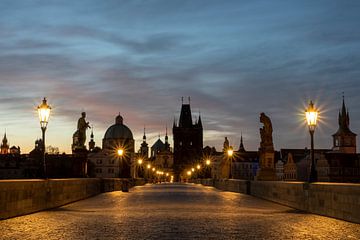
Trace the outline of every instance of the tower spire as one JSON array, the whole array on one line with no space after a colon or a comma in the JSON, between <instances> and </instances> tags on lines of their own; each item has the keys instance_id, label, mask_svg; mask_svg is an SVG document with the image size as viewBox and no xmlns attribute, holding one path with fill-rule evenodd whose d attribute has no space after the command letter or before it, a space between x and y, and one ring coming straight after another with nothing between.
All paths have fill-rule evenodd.
<instances>
[{"instance_id":1,"label":"tower spire","mask_svg":"<svg viewBox=\"0 0 360 240\"><path fill-rule=\"evenodd\" d=\"M144 124L144 129L143 138L143 142L146 142L146 129Z\"/></svg>"},{"instance_id":2,"label":"tower spire","mask_svg":"<svg viewBox=\"0 0 360 240\"><path fill-rule=\"evenodd\" d=\"M241 133L240 144L239 151L241 152L245 152L245 149L243 144L243 140L242 131Z\"/></svg>"}]
</instances>

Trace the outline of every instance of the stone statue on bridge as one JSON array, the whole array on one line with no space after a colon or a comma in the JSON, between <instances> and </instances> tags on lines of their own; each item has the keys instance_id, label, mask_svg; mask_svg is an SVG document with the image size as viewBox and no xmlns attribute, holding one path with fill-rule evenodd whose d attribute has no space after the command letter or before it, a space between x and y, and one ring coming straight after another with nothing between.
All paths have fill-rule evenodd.
<instances>
[{"instance_id":1,"label":"stone statue on bridge","mask_svg":"<svg viewBox=\"0 0 360 240\"><path fill-rule=\"evenodd\" d=\"M259 151L259 168L256 175L255 180L269 180L271 181L276 180L276 175L274 163L275 154L274 149L272 135L273 130L271 121L269 117L264 114L266 113L260 113L260 122L263 123L263 127L260 130L260 135L261 139Z\"/></svg>"},{"instance_id":2,"label":"stone statue on bridge","mask_svg":"<svg viewBox=\"0 0 360 240\"><path fill-rule=\"evenodd\" d=\"M81 116L78 120L76 132L73 135L73 139L72 150L75 151L81 149L79 150L83 150L87 148L85 146L86 136L86 132L87 128L91 128L88 121L87 123L85 119L86 117L86 113L82 111Z\"/></svg>"},{"instance_id":3,"label":"stone statue on bridge","mask_svg":"<svg viewBox=\"0 0 360 240\"><path fill-rule=\"evenodd\" d=\"M263 123L264 126L261 128L260 129L261 142L260 143L260 148L268 150L274 150L273 146L272 131L273 133L272 124L270 118L267 116L262 112L260 115L260 122Z\"/></svg>"}]
</instances>

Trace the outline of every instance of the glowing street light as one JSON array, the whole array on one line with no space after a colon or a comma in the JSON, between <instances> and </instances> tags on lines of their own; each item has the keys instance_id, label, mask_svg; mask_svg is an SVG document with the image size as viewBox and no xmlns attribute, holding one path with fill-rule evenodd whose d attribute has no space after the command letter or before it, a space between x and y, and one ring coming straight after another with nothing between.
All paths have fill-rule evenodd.
<instances>
[{"instance_id":1,"label":"glowing street light","mask_svg":"<svg viewBox=\"0 0 360 240\"><path fill-rule=\"evenodd\" d=\"M209 165L211 164L211 162L208 158L206 161L206 165L210 166Z\"/></svg>"},{"instance_id":2,"label":"glowing street light","mask_svg":"<svg viewBox=\"0 0 360 240\"><path fill-rule=\"evenodd\" d=\"M314 152L314 134L317 122L318 115L318 111L314 108L314 105L312 101L311 100L308 107L309 108L305 110L305 115L307 122L311 139L311 166L310 171L309 182L313 182L317 181L317 172L315 167Z\"/></svg>"},{"instance_id":3,"label":"glowing street light","mask_svg":"<svg viewBox=\"0 0 360 240\"><path fill-rule=\"evenodd\" d=\"M45 153L45 131L46 131L50 115L51 109L51 108L47 103L47 101L45 97L44 98L41 104L37 107L40 124L42 132L42 140L43 144L42 148L43 152L43 164L44 178L47 178L46 166Z\"/></svg>"},{"instance_id":4,"label":"glowing street light","mask_svg":"<svg viewBox=\"0 0 360 240\"><path fill-rule=\"evenodd\" d=\"M191 176L192 171L187 171L187 175L190 176Z\"/></svg>"},{"instance_id":5,"label":"glowing street light","mask_svg":"<svg viewBox=\"0 0 360 240\"><path fill-rule=\"evenodd\" d=\"M227 155L230 161L230 171L229 178L232 178L232 159L234 152L232 146L229 146L228 150L227 148Z\"/></svg>"},{"instance_id":6,"label":"glowing street light","mask_svg":"<svg viewBox=\"0 0 360 240\"><path fill-rule=\"evenodd\" d=\"M199 170L200 170L201 167L199 163L197 166L198 171Z\"/></svg>"},{"instance_id":7,"label":"glowing street light","mask_svg":"<svg viewBox=\"0 0 360 240\"><path fill-rule=\"evenodd\" d=\"M230 148L227 150L228 157L232 157L233 155L233 151L232 147L228 147Z\"/></svg>"},{"instance_id":8,"label":"glowing street light","mask_svg":"<svg viewBox=\"0 0 360 240\"><path fill-rule=\"evenodd\" d=\"M123 156L124 154L124 149L123 148L119 148L117 151L118 156Z\"/></svg>"},{"instance_id":9,"label":"glowing street light","mask_svg":"<svg viewBox=\"0 0 360 240\"><path fill-rule=\"evenodd\" d=\"M151 168L151 164L147 164L147 169L150 169Z\"/></svg>"}]
</instances>

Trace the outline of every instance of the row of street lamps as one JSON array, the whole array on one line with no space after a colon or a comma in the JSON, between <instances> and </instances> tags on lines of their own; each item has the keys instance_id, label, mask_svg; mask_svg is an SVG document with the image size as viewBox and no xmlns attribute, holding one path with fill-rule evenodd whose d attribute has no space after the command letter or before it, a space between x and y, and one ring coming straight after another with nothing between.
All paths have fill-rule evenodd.
<instances>
[{"instance_id":1,"label":"row of street lamps","mask_svg":"<svg viewBox=\"0 0 360 240\"><path fill-rule=\"evenodd\" d=\"M317 181L317 172L315 167L314 152L314 134L317 123L318 116L319 114L312 101L310 101L309 105L305 112L305 116L307 121L308 126L311 140L311 164L309 177L308 181L313 182ZM44 178L47 178L46 162L45 153L45 134L49 120L51 109L50 105L48 105L46 97L44 97L41 104L37 108L42 134L43 166ZM231 146L227 151L227 154L230 160L234 153L234 152ZM117 153L120 157L124 155L124 149L122 148L117 149ZM191 171L187 171L187 175L190 176L195 170L195 168L192 168ZM210 165L211 162L208 158L206 161L206 165ZM142 163L143 159L138 159L139 167ZM231 176L232 159L230 162L230 174ZM199 163L196 167L199 171L201 167ZM152 166L148 164L148 170ZM155 171L154 168L151 170Z\"/></svg>"}]
</instances>

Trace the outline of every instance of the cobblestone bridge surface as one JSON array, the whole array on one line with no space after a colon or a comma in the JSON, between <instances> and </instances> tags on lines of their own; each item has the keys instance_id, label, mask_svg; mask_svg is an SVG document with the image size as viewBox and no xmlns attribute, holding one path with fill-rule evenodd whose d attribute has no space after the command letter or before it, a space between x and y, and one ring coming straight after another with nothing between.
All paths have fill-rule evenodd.
<instances>
[{"instance_id":1,"label":"cobblestone bridge surface","mask_svg":"<svg viewBox=\"0 0 360 240\"><path fill-rule=\"evenodd\" d=\"M213 188L187 184L158 184L132 188L129 193L117 192L106 193L52 210L0 221L0 239L360 239L360 225L330 218L300 212L290 208L242 194L220 191Z\"/></svg>"}]
</instances>

